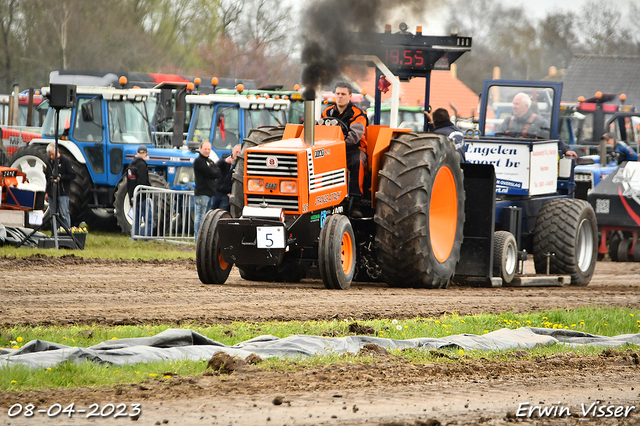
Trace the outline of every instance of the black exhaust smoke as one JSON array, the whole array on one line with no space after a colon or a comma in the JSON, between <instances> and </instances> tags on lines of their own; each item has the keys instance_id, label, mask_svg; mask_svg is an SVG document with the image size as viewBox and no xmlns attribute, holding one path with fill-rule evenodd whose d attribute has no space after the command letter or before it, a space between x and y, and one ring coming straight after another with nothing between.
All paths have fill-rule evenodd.
<instances>
[{"instance_id":1,"label":"black exhaust smoke","mask_svg":"<svg viewBox=\"0 0 640 426\"><path fill-rule=\"evenodd\" d=\"M302 97L305 101L304 124L304 139L307 144L313 145L314 135L316 90L321 90L323 85L329 85L340 76L343 61L347 56L360 53L353 50L353 34L383 32L379 29L390 22L391 15L411 17L427 15L426 10L432 11L437 7L435 0L404 0L400 3L396 0L320 0L311 2L304 10L302 28L304 32L303 38L305 42L302 52L302 61L304 65L301 78L304 89Z\"/></svg>"},{"instance_id":2,"label":"black exhaust smoke","mask_svg":"<svg viewBox=\"0 0 640 426\"><path fill-rule=\"evenodd\" d=\"M315 98L315 91L331 83L340 76L342 62L348 55L360 53L353 51L352 33L380 33L386 24L392 24L393 15L399 17L398 22L417 16L427 16L427 10L432 14L440 5L433 0L348 0L321 0L312 2L304 9L302 28L305 42L302 52L302 61L304 65L302 76L304 89L303 99Z\"/></svg>"}]
</instances>

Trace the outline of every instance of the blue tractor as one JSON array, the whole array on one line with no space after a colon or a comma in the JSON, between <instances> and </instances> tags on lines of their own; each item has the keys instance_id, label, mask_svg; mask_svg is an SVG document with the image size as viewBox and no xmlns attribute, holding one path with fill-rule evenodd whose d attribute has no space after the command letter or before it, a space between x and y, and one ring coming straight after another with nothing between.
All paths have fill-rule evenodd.
<instances>
[{"instance_id":1,"label":"blue tractor","mask_svg":"<svg viewBox=\"0 0 640 426\"><path fill-rule=\"evenodd\" d=\"M485 80L482 91L478 138L466 141L466 163L462 166L465 173L466 205L465 239L456 273L469 281L502 278L503 284L514 281L518 263L532 253L537 274L552 274L569 275L573 285L587 285L593 275L596 259L597 226L593 209L586 201L574 198L575 187L571 159L562 158L562 144L559 138L560 106L562 83L552 82ZM530 110L543 117L546 123L537 134L528 134L526 138L510 136L496 132L502 122L495 121L496 113L493 104L502 105L523 92L531 99ZM495 199L488 198L487 192L495 192ZM483 259L476 253L484 253Z\"/></svg>"},{"instance_id":2,"label":"blue tractor","mask_svg":"<svg viewBox=\"0 0 640 426\"><path fill-rule=\"evenodd\" d=\"M124 233L130 233L131 220L128 214L130 207L123 174L127 166L133 159L139 144L148 146L150 174L150 181L153 186L176 189L188 189L188 183L194 181L192 164L196 154L185 149L165 149L155 148L145 106L151 92L145 89L119 89L111 87L77 87L73 107L60 109L58 121L60 154L70 161L77 175L71 186L70 209L72 225L84 220L92 224L102 224L106 229L114 226L113 216ZM42 129L42 138L33 140L13 154L9 160L10 166L26 173L28 181L44 189L46 185L46 166L48 159L45 147L55 139L55 109L49 108ZM49 94L49 88L42 88L45 95Z\"/></svg>"},{"instance_id":3,"label":"blue tractor","mask_svg":"<svg viewBox=\"0 0 640 426\"><path fill-rule=\"evenodd\" d=\"M636 126L640 126L640 112L635 111L635 107L622 104L618 105L609 103L618 97L612 94L598 94L597 96L581 101L574 106L575 112L572 122L576 137L575 144L571 147L577 152L587 154L580 157L575 169L576 197L586 200L589 192L596 186L608 175L616 171L621 159L616 153L613 147L607 147L601 139L603 133L610 133L614 135L616 140L625 143L637 152L639 147L640 131ZM620 95L621 100L625 99L625 95Z\"/></svg>"}]
</instances>

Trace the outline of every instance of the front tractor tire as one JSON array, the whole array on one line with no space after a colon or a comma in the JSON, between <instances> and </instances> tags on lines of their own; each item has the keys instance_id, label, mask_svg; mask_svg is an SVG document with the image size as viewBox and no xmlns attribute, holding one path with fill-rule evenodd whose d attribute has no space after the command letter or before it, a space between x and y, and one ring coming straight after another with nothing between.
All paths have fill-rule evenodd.
<instances>
[{"instance_id":1,"label":"front tractor tire","mask_svg":"<svg viewBox=\"0 0 640 426\"><path fill-rule=\"evenodd\" d=\"M244 167L246 155L246 149L261 145L270 142L282 140L284 131L284 127L265 126L256 129L252 129L249 135L243 140L241 151L237 158L236 163L232 177L232 190L230 198L230 212L233 218L237 218L241 216L244 205L244 185L243 181L244 173Z\"/></svg>"},{"instance_id":2,"label":"front tractor tire","mask_svg":"<svg viewBox=\"0 0 640 426\"><path fill-rule=\"evenodd\" d=\"M356 253L355 236L349 219L343 215L336 214L330 216L326 219L320 232L319 245L319 255L318 264L320 276L324 284L327 289L340 289L345 290L349 288L355 274L356 264Z\"/></svg>"},{"instance_id":3,"label":"front tractor tire","mask_svg":"<svg viewBox=\"0 0 640 426\"><path fill-rule=\"evenodd\" d=\"M133 224L133 220L129 215L129 211L133 208L130 202L127 186L127 179L125 175L120 181L117 186L115 194L114 209L114 213L116 217L117 223L123 234L130 235ZM149 173L149 179L151 186L158 188L170 189L169 183L161 176L155 173ZM169 224L165 218L170 213L164 205L159 206L154 206L153 217L156 222L162 218L162 225Z\"/></svg>"},{"instance_id":4,"label":"front tractor tire","mask_svg":"<svg viewBox=\"0 0 640 426\"><path fill-rule=\"evenodd\" d=\"M549 264L549 273L570 275L572 285L587 286L594 273L597 256L597 226L595 214L592 207L587 201L577 199L559 198L550 200L544 203L538 214L534 230L533 251L536 274L546 274L548 260Z\"/></svg>"},{"instance_id":5,"label":"front tractor tire","mask_svg":"<svg viewBox=\"0 0 640 426\"><path fill-rule=\"evenodd\" d=\"M196 263L198 275L202 283L207 284L225 284L233 265L226 262L223 260L218 244L218 224L221 218L231 218L230 214L223 210L218 209L208 211L203 220L196 243Z\"/></svg>"},{"instance_id":6,"label":"front tractor tire","mask_svg":"<svg viewBox=\"0 0 640 426\"><path fill-rule=\"evenodd\" d=\"M376 196L376 210L374 218L376 225L376 248L378 261L382 268L383 279L390 287L446 288L454 274L460 255L460 250L463 237L464 205L463 175L454 145L444 136L429 134L410 134L403 134L392 140L389 150L385 155L379 177L379 186Z\"/></svg>"}]
</instances>

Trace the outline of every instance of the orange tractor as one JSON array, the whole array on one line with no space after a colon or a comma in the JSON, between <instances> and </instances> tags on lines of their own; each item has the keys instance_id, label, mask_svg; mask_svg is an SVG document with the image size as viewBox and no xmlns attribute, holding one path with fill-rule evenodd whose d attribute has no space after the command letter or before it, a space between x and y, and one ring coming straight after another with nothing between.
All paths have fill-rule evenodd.
<instances>
[{"instance_id":1,"label":"orange tractor","mask_svg":"<svg viewBox=\"0 0 640 426\"><path fill-rule=\"evenodd\" d=\"M354 202L348 193L348 176L343 130L338 126L315 125L314 100L305 100L304 126L290 124L283 128L261 128L253 130L245 140L234 171L230 213L220 210L207 212L196 241L196 264L200 280L208 285L225 283L234 263L245 280L296 282L306 275L319 275L327 289L348 289L353 281L382 281L394 287L445 288L451 280L473 285L587 285L594 272L597 247L597 227L593 210L586 201L573 199L573 174L558 163L558 126L560 87L546 87L553 94L545 110L553 131L546 137L532 139L486 136L484 127L492 91L538 93L541 87L508 86L507 82L486 82L481 97L480 138L466 141L464 165L452 141L446 136L372 124L367 127L368 177L358 215L352 214ZM435 37L403 31L393 34L389 32L361 38L362 61L373 62L388 78L426 76L437 66L449 65L472 46L470 37ZM525 276L524 261L532 253L537 276ZM392 95L391 124L397 116L398 94ZM377 89L375 122L379 123L380 93ZM399 86L397 78L391 87Z\"/></svg>"},{"instance_id":2,"label":"orange tractor","mask_svg":"<svg viewBox=\"0 0 640 426\"><path fill-rule=\"evenodd\" d=\"M203 222L196 249L198 275L203 283L225 283L233 264L237 265L243 278L253 280L297 281L311 269L316 269L328 289L347 289L356 275L365 280L382 279L392 286L447 287L459 257L464 221L464 196L462 188L462 172L454 146L446 137L433 134L412 134L409 129L393 129L386 126L372 125L367 127L370 174L370 204L364 210L364 217L351 217L352 202L348 195L345 142L339 126L306 126L289 124L284 128L257 129L244 141L242 154L237 164L231 201L233 214L218 210L208 212ZM315 101L306 101L307 107Z\"/></svg>"}]
</instances>

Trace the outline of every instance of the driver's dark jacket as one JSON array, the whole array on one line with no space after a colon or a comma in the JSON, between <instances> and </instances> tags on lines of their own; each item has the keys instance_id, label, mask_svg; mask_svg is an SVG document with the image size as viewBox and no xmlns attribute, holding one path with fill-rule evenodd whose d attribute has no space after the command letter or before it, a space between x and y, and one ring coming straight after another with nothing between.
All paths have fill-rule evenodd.
<instances>
[{"instance_id":1,"label":"driver's dark jacket","mask_svg":"<svg viewBox=\"0 0 640 426\"><path fill-rule=\"evenodd\" d=\"M358 148L366 153L367 145L365 134L365 130L368 124L368 120L366 114L358 107L351 102L349 103L341 115L339 112L337 106L335 104L323 110L322 115L323 118L330 117L334 117L339 119L349 127L348 133L344 128L343 130L347 151Z\"/></svg>"},{"instance_id":2,"label":"driver's dark jacket","mask_svg":"<svg viewBox=\"0 0 640 426\"><path fill-rule=\"evenodd\" d=\"M544 117L539 114L534 114L530 110L521 117L517 117L514 115L508 117L500 124L495 132L496 136L500 136L519 137L535 139L535 138L548 139L550 126L548 121Z\"/></svg>"}]
</instances>

